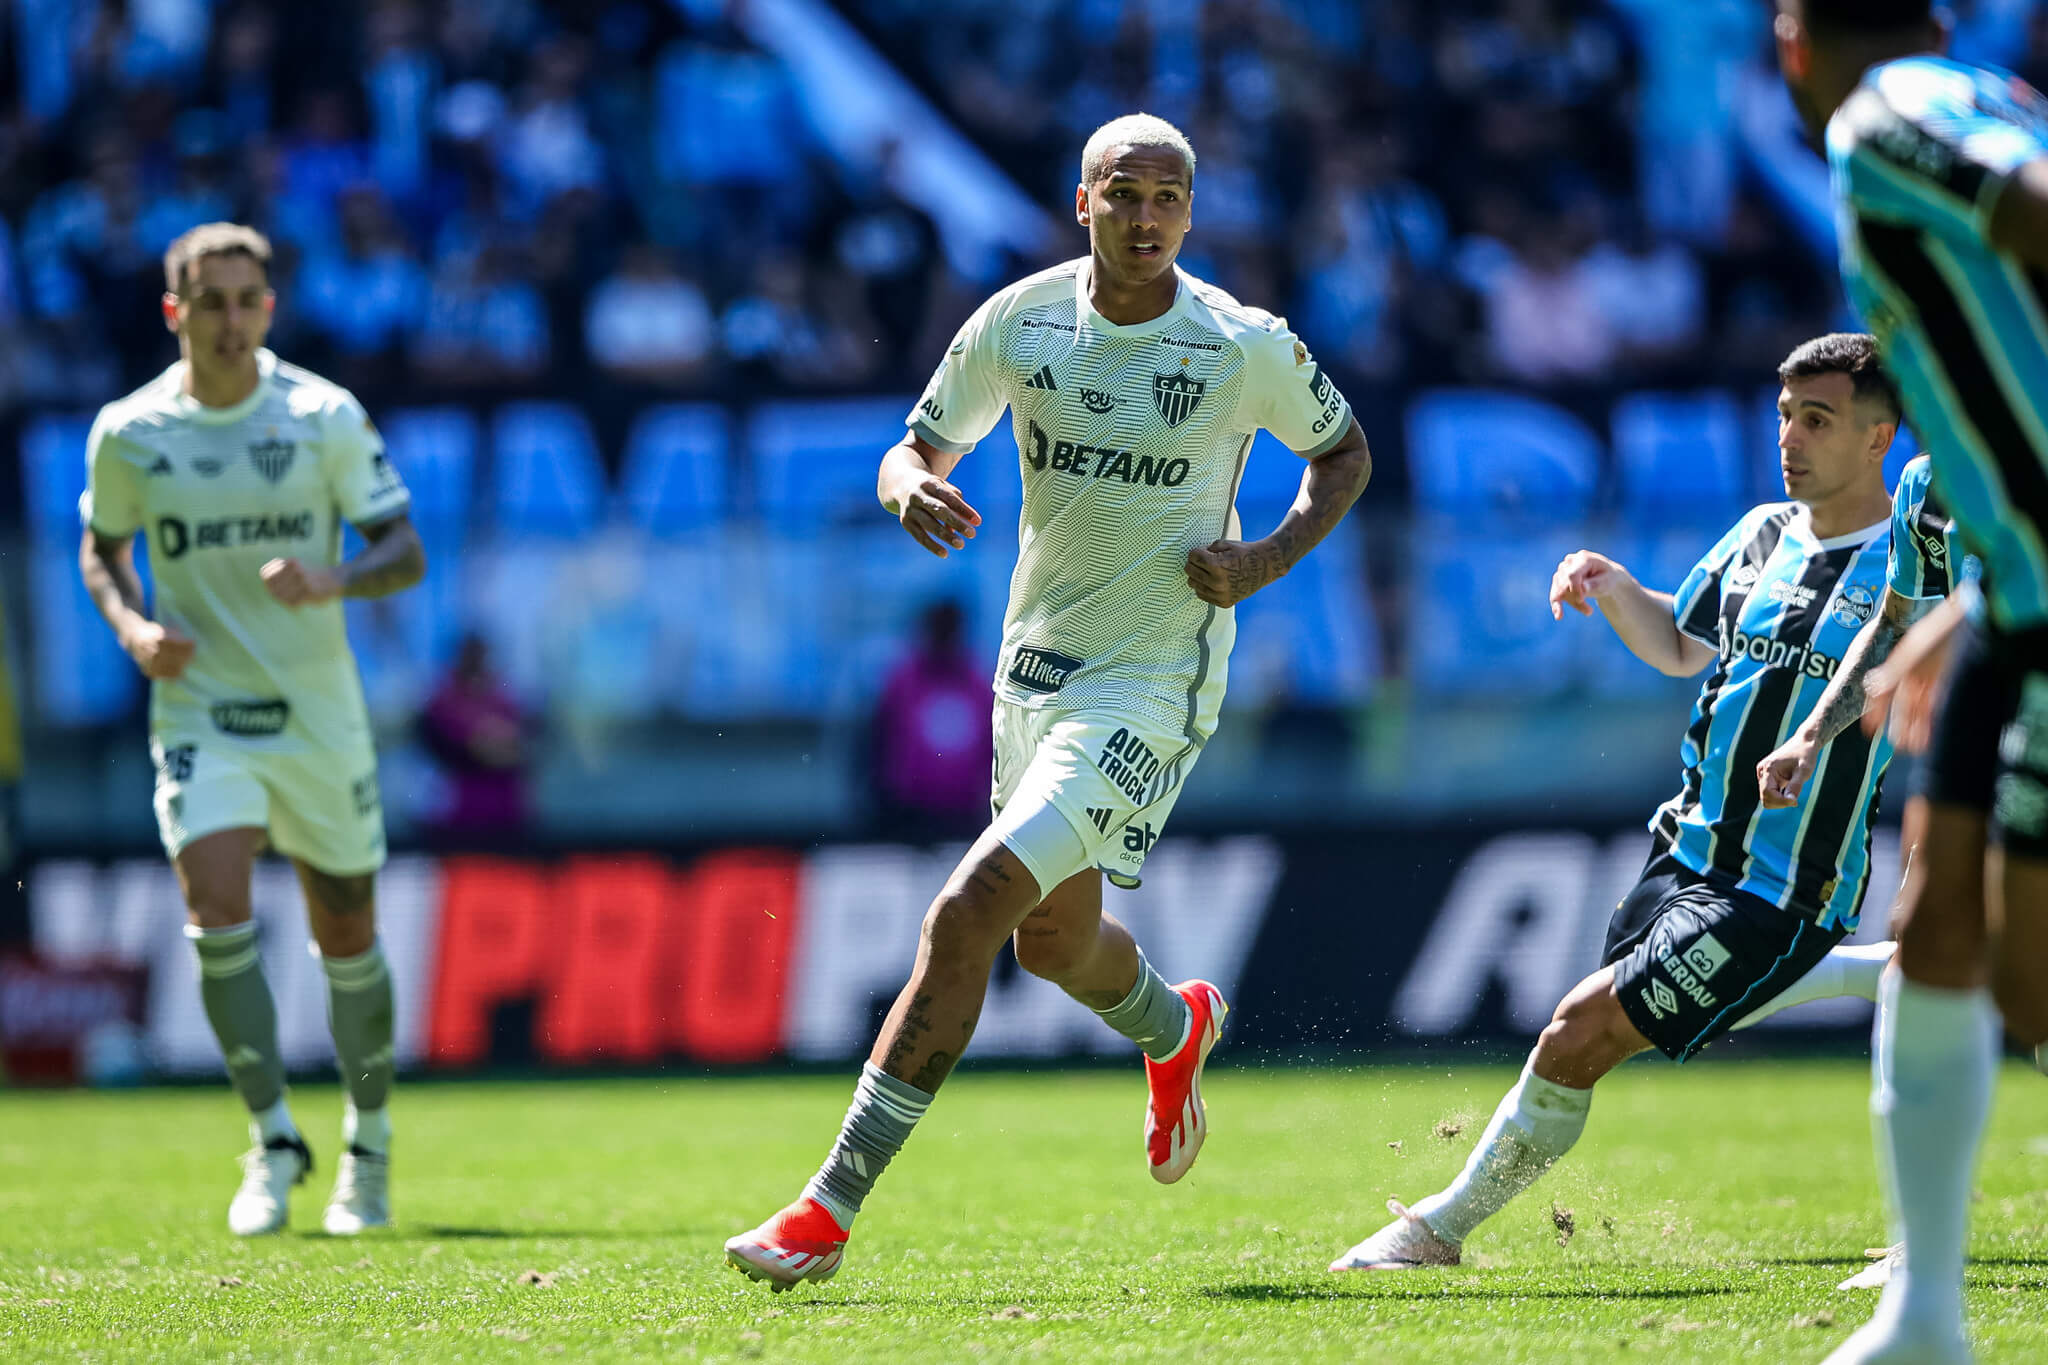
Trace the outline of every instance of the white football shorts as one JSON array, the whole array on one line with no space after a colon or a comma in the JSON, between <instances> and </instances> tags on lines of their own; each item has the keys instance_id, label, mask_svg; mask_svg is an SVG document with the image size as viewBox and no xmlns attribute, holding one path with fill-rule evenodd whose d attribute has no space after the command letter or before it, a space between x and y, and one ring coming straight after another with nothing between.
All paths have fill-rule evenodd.
<instances>
[{"instance_id":1,"label":"white football shorts","mask_svg":"<svg viewBox=\"0 0 2048 1365\"><path fill-rule=\"evenodd\" d=\"M1093 867L1107 874L1114 885L1131 889L1140 884L1143 862L1158 838L1199 753L1201 745L1181 732L1165 733L1156 723L1095 713L1067 714L1052 708L1029 709L998 701L994 709L993 830L1029 869L1043 894L1076 874Z\"/></svg>"},{"instance_id":2,"label":"white football shorts","mask_svg":"<svg viewBox=\"0 0 2048 1365\"><path fill-rule=\"evenodd\" d=\"M163 847L172 860L193 841L221 830L243 827L265 827L273 850L335 876L372 873L384 865L386 846L374 751L369 742L343 749L294 749L281 752L214 734L185 731L152 737L151 748L157 772L154 805Z\"/></svg>"}]
</instances>

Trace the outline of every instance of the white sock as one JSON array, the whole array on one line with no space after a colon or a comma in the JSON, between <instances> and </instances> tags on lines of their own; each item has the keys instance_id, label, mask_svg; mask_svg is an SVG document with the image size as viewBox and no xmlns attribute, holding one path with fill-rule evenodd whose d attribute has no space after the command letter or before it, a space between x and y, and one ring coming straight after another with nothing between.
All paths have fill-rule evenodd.
<instances>
[{"instance_id":1,"label":"white sock","mask_svg":"<svg viewBox=\"0 0 2048 1365\"><path fill-rule=\"evenodd\" d=\"M1417 1202L1412 1209L1441 1237L1461 1243L1478 1225L1528 1188L1576 1143L1586 1124L1593 1090L1562 1086L1538 1077L1526 1065L1517 1084L1502 1100L1461 1173L1446 1190Z\"/></svg>"},{"instance_id":2,"label":"white sock","mask_svg":"<svg viewBox=\"0 0 2048 1365\"><path fill-rule=\"evenodd\" d=\"M253 1142L261 1147L274 1139L297 1137L298 1131L285 1099L281 1097L268 1108L251 1113L250 1129Z\"/></svg>"},{"instance_id":3,"label":"white sock","mask_svg":"<svg viewBox=\"0 0 2048 1365\"><path fill-rule=\"evenodd\" d=\"M1973 1168L1988 1113L1998 1055L1998 1018L1987 990L1948 990L1919 984L1892 972L1884 979L1874 1043L1872 1104L1879 1161L1894 1206L1895 1236L1906 1243L1905 1263L1886 1286L1874 1321L1887 1323L1894 1334L1913 1339L1950 1340L1964 1334L1962 1288Z\"/></svg>"},{"instance_id":4,"label":"white sock","mask_svg":"<svg viewBox=\"0 0 2048 1365\"><path fill-rule=\"evenodd\" d=\"M391 1123L387 1106L360 1110L351 1102L345 1108L343 1132L344 1147L356 1147L378 1155L388 1155L391 1139Z\"/></svg>"},{"instance_id":5,"label":"white sock","mask_svg":"<svg viewBox=\"0 0 2048 1365\"><path fill-rule=\"evenodd\" d=\"M1793 1006L1817 1000L1852 996L1873 1001L1877 999L1881 978L1896 949L1896 943L1888 942L1863 945L1839 945L1806 974L1780 994L1736 1023L1734 1029L1745 1029L1776 1013Z\"/></svg>"}]
</instances>

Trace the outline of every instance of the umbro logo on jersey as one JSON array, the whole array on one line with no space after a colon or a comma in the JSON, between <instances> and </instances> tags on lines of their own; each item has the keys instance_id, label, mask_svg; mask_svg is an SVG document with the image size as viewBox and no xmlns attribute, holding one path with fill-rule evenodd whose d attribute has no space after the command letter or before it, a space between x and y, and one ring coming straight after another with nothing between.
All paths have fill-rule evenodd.
<instances>
[{"instance_id":1,"label":"umbro logo on jersey","mask_svg":"<svg viewBox=\"0 0 2048 1365\"><path fill-rule=\"evenodd\" d=\"M147 467L146 474L150 477L165 477L173 475L175 471L167 456L159 455L152 464Z\"/></svg>"},{"instance_id":2,"label":"umbro logo on jersey","mask_svg":"<svg viewBox=\"0 0 2048 1365\"><path fill-rule=\"evenodd\" d=\"M1085 809L1085 813L1087 817L1101 833L1107 834L1115 814L1111 809L1090 807Z\"/></svg>"},{"instance_id":3,"label":"umbro logo on jersey","mask_svg":"<svg viewBox=\"0 0 2048 1365\"><path fill-rule=\"evenodd\" d=\"M1154 374L1152 389L1155 405L1169 428L1178 427L1192 415L1205 393L1207 383L1182 373Z\"/></svg>"},{"instance_id":4,"label":"umbro logo on jersey","mask_svg":"<svg viewBox=\"0 0 2048 1365\"><path fill-rule=\"evenodd\" d=\"M1745 562L1732 572L1729 579L1730 586L1736 590L1745 590L1754 585L1760 576L1760 567L1753 563Z\"/></svg>"},{"instance_id":5,"label":"umbro logo on jersey","mask_svg":"<svg viewBox=\"0 0 2048 1365\"><path fill-rule=\"evenodd\" d=\"M1113 395L1094 389L1084 389L1081 394L1081 401L1088 411L1099 415L1108 413L1117 405Z\"/></svg>"},{"instance_id":6,"label":"umbro logo on jersey","mask_svg":"<svg viewBox=\"0 0 2048 1365\"><path fill-rule=\"evenodd\" d=\"M1041 367L1026 383L1026 387L1047 391L1057 391L1058 387L1049 364Z\"/></svg>"},{"instance_id":7,"label":"umbro logo on jersey","mask_svg":"<svg viewBox=\"0 0 2048 1365\"><path fill-rule=\"evenodd\" d=\"M248 448L249 455L256 468L266 479L274 484L279 483L292 465L297 442L287 439L272 438L251 443Z\"/></svg>"}]
</instances>

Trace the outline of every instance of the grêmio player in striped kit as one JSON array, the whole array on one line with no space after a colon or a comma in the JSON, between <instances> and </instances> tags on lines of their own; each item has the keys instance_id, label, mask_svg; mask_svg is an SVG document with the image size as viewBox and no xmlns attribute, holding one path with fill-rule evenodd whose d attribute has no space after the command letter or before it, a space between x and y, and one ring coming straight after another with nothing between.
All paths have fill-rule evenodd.
<instances>
[{"instance_id":1,"label":"gr\u00eamio player in striped kit","mask_svg":"<svg viewBox=\"0 0 2048 1365\"><path fill-rule=\"evenodd\" d=\"M1394 1270L1456 1265L1465 1239L1567 1153L1585 1128L1594 1084L1625 1059L1654 1047L1680 1063L1723 1034L1791 1004L1836 993L1874 997L1891 945L1839 946L1856 925L1870 865L1870 828L1892 747L1854 727L1831 746L1799 809L1767 810L1760 799L1756 768L1815 706L1886 593L1892 507L1882 466L1902 418L1899 398L1868 335L1835 334L1803 344L1780 366L1779 443L1787 501L1753 508L1703 557L1672 596L1647 589L1611 558L1581 550L1561 562L1550 589L1553 614L1597 607L1631 651L1660 671L1679 677L1710 669L1681 745L1682 789L1652 817L1653 851L1637 886L1620 902L1609 926L1603 965L1568 994L1452 1185L1409 1209L1393 1203L1394 1220L1331 1264L1331 1270Z\"/></svg>"}]
</instances>

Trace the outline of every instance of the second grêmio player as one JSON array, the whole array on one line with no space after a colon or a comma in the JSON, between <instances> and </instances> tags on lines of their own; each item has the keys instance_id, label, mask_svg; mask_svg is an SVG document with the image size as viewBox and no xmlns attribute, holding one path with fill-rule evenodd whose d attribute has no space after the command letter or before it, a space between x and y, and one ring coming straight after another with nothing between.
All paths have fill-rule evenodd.
<instances>
[{"instance_id":1,"label":"second gr\u00eamio player","mask_svg":"<svg viewBox=\"0 0 2048 1365\"><path fill-rule=\"evenodd\" d=\"M1900 400L1868 335L1835 334L1803 344L1780 366L1779 443L1787 501L1753 508L1700 560L1674 596L1652 591L1607 556L1580 550L1560 563L1551 588L1552 610L1598 608L1632 653L1677 677L1709 669L1681 746L1682 788L1652 818L1653 848L1638 885L1618 904L1608 930L1604 963L1566 996L1453 1184L1408 1209L1391 1203L1394 1220L1335 1260L1331 1270L1407 1270L1459 1264L1465 1239L1565 1155L1584 1131L1595 1084L1626 1059L1654 1047L1680 1063L1730 1030L1802 1001L1845 993L1874 998L1891 945L1843 946L1856 926L1870 867L1871 825L1892 748L1854 729L1830 749L1803 812L1766 809L1758 797L1756 766L1816 704L1885 593L1892 502L1882 467L1901 420Z\"/></svg>"},{"instance_id":2,"label":"second gr\u00eamio player","mask_svg":"<svg viewBox=\"0 0 2048 1365\"><path fill-rule=\"evenodd\" d=\"M1020 544L995 682L993 819L928 908L910 977L882 1026L837 1139L801 1196L762 1225L725 1243L730 1264L778 1289L836 1274L855 1215L970 1042L998 950L1013 937L1019 965L1061 987L1145 1052L1149 1090L1145 1161L1155 1180L1175 1182L1192 1166L1207 1130L1199 1077L1227 1009L1217 989L1199 979L1170 987L1102 903L1102 879L1133 886L1220 714L1237 604L1281 576L1339 523L1369 480L1371 457L1347 402L1283 321L1181 271L1174 261L1190 223L1196 154L1178 129L1137 114L1101 127L1085 146L1073 211L1090 236L1090 254L1018 282L989 299L962 327L879 471L878 497L918 543L939 557L964 549L982 521L947 476L1010 408L1024 489ZM1298 497L1279 525L1262 539L1243 541L1233 501L1252 440L1264 428L1306 460Z\"/></svg>"}]
</instances>

